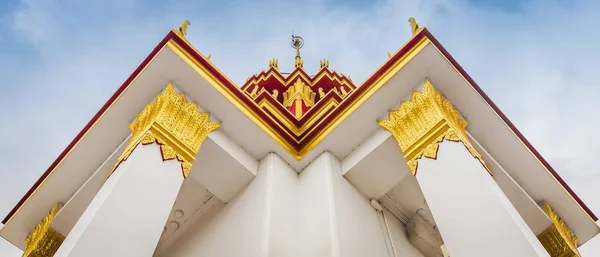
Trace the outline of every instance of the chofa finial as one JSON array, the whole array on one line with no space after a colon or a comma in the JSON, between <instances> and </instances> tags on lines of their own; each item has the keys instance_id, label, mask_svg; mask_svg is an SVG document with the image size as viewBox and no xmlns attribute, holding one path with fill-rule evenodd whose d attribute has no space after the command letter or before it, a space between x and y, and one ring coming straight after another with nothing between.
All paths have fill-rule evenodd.
<instances>
[{"instance_id":1,"label":"chofa finial","mask_svg":"<svg viewBox=\"0 0 600 257\"><path fill-rule=\"evenodd\" d=\"M414 17L410 17L408 21L410 22L411 26L411 31L413 36L417 34L417 33L420 29L420 28Z\"/></svg>"},{"instance_id":2,"label":"chofa finial","mask_svg":"<svg viewBox=\"0 0 600 257\"><path fill-rule=\"evenodd\" d=\"M191 23L187 20L185 20L179 28L178 30L181 34L181 36L185 38L187 34L187 28L190 24Z\"/></svg>"}]
</instances>

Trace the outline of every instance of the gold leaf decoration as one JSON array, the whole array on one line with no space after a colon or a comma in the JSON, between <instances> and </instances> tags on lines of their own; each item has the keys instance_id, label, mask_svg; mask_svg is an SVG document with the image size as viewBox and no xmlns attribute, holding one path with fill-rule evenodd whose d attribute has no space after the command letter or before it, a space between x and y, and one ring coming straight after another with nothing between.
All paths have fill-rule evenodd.
<instances>
[{"instance_id":1,"label":"gold leaf decoration","mask_svg":"<svg viewBox=\"0 0 600 257\"><path fill-rule=\"evenodd\" d=\"M542 210L548 215L553 224L538 236L538 238L551 257L579 257L581 256L577 249L578 241L577 236L575 236L567 225L550 206L545 200L541 205Z\"/></svg>"},{"instance_id":2,"label":"gold leaf decoration","mask_svg":"<svg viewBox=\"0 0 600 257\"><path fill-rule=\"evenodd\" d=\"M25 251L23 253L22 257L42 257L53 256L63 242L65 237L50 227L50 224L58 212L60 208L57 203L50 212L32 231L25 241L26 245Z\"/></svg>"},{"instance_id":3,"label":"gold leaf decoration","mask_svg":"<svg viewBox=\"0 0 600 257\"><path fill-rule=\"evenodd\" d=\"M144 145L155 143L159 144L163 158L163 160L169 160L176 159L182 162L182 170L185 178L187 177L191 168L191 164L202 143L209 133L220 127L220 123L210 121L210 115L200 111L195 103L188 102L183 94L177 94L171 83L169 83L162 93L157 96L154 101L146 106L143 111L139 113L134 122L129 125L132 135L130 141L125 150L119 159L113 170L122 162L126 160L136 147L140 143Z\"/></svg>"},{"instance_id":4,"label":"gold leaf decoration","mask_svg":"<svg viewBox=\"0 0 600 257\"><path fill-rule=\"evenodd\" d=\"M439 143L445 140L457 142L462 142L472 155L479 160L486 170L490 171L481 156L474 148L468 138L466 131L467 121L461 118L460 113L452 106L451 102L443 97L440 92L435 89L429 80L426 79L422 92L413 92L410 100L401 103L398 110L393 110L388 112L388 119L378 121L379 125L390 132L395 138L400 147L404 153L409 167L415 176L417 168L417 160L424 156L428 158L436 159Z\"/></svg>"}]
</instances>

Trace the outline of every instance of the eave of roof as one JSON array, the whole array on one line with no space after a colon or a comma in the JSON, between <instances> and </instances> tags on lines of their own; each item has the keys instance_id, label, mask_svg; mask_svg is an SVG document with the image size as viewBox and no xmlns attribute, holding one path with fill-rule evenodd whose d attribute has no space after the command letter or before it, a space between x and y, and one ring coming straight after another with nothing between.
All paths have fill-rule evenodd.
<instances>
[{"instance_id":1,"label":"eave of roof","mask_svg":"<svg viewBox=\"0 0 600 257\"><path fill-rule=\"evenodd\" d=\"M541 155L483 91L427 29L423 29L415 35L377 70L350 96L338 106L334 112L323 122L318 123L314 131L318 132L311 144L315 145L338 125L348 115L364 102L377 88L378 82L384 76L419 43L427 38L448 60L456 69L473 87L478 93L513 132L526 147L595 222L599 219L594 214ZM55 169L69 154L74 147L87 133L121 94L152 60L161 49L171 41L175 43L190 56L198 62L217 80L225 87L219 90L237 98L234 104L260 127L275 139L279 138L276 132L277 126L268 120L261 120L261 109L253 102L232 82L207 60L185 40L175 33L171 31L153 50L109 99L58 157L27 192L2 221L4 225L14 216L19 209Z\"/></svg>"}]
</instances>

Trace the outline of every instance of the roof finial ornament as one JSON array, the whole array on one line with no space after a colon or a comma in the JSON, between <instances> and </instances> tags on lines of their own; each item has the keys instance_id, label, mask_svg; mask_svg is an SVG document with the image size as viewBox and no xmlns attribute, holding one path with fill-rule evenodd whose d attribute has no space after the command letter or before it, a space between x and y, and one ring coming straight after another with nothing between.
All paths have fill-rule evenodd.
<instances>
[{"instance_id":1,"label":"roof finial ornament","mask_svg":"<svg viewBox=\"0 0 600 257\"><path fill-rule=\"evenodd\" d=\"M408 21L410 22L411 26L411 31L413 36L417 34L420 29L420 28L414 17L410 17Z\"/></svg>"},{"instance_id":2,"label":"roof finial ornament","mask_svg":"<svg viewBox=\"0 0 600 257\"><path fill-rule=\"evenodd\" d=\"M323 60L320 60L320 69L327 68L329 68L329 61L325 59L321 59Z\"/></svg>"},{"instance_id":3,"label":"roof finial ornament","mask_svg":"<svg viewBox=\"0 0 600 257\"><path fill-rule=\"evenodd\" d=\"M190 24L191 23L187 20L185 20L179 28L178 30L181 34L181 36L185 38L187 34L187 28Z\"/></svg>"},{"instance_id":4,"label":"roof finial ornament","mask_svg":"<svg viewBox=\"0 0 600 257\"><path fill-rule=\"evenodd\" d=\"M278 60L279 59L274 58L270 60L269 61L269 68L274 68L275 70L279 71Z\"/></svg>"},{"instance_id":5,"label":"roof finial ornament","mask_svg":"<svg viewBox=\"0 0 600 257\"><path fill-rule=\"evenodd\" d=\"M300 55L300 48L302 48L304 43L304 42L303 38L299 36L295 36L294 33L292 35L291 46L295 48L296 50L296 56L294 62L294 67L303 69L303 61Z\"/></svg>"}]
</instances>

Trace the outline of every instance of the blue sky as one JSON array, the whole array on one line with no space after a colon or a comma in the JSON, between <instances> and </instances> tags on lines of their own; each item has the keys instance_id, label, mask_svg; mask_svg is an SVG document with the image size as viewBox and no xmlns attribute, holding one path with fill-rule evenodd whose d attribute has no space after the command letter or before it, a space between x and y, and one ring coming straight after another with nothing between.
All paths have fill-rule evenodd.
<instances>
[{"instance_id":1,"label":"blue sky","mask_svg":"<svg viewBox=\"0 0 600 257\"><path fill-rule=\"evenodd\" d=\"M0 104L0 196L0 216L4 216L91 117L168 31L187 19L191 21L188 38L200 51L213 56L211 60L234 81L240 84L245 78L266 68L269 58L278 57L283 70L291 70L294 53L287 44L292 31L304 37L303 57L308 71L316 71L321 58L329 58L332 69L349 75L357 82L362 81L387 58L386 53L396 51L410 36L407 18L413 16L431 31L593 210L600 215L600 174L595 161L600 150L600 138L594 135L600 130L600 121L594 112L600 109L600 71L600 37L597 32L600 22L600 3L591 0L511 1L442 0L370 1L311 0L307 1L137 1L131 0L81 1L24 0L0 2ZM600 251L600 239L595 238L582 248L585 257ZM0 252L9 256L21 256L13 246L0 239Z\"/></svg>"}]
</instances>

